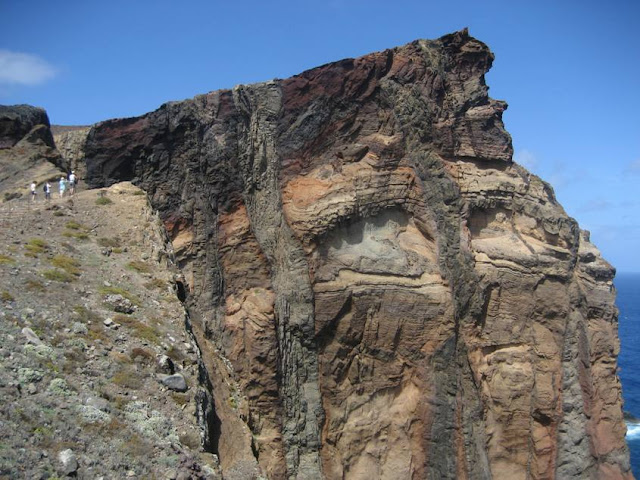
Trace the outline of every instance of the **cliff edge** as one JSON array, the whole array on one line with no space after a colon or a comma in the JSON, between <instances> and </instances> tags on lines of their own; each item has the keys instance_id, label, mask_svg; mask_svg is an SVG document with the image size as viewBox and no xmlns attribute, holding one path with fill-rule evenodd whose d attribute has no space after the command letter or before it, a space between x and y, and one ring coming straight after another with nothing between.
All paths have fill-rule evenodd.
<instances>
[{"instance_id":1,"label":"cliff edge","mask_svg":"<svg viewBox=\"0 0 640 480\"><path fill-rule=\"evenodd\" d=\"M398 48L325 65L288 79L212 92L186 101L169 103L142 117L111 120L95 125L82 140L89 186L101 187L129 179L147 192L171 239L183 280L180 286L202 357L201 368L207 383L204 448L218 455L225 479L253 469L273 479L429 478L434 479L631 478L616 360L619 348L612 268L556 200L550 186L512 161L512 145L501 118L507 104L490 98L484 77L494 58L487 46L462 31L434 40L419 40Z\"/></svg>"}]
</instances>

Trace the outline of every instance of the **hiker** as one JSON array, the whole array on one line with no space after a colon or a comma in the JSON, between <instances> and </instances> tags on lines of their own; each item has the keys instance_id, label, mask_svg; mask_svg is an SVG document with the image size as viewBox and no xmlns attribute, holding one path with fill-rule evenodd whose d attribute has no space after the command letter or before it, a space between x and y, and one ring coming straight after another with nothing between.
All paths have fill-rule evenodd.
<instances>
[{"instance_id":1,"label":"hiker","mask_svg":"<svg viewBox=\"0 0 640 480\"><path fill-rule=\"evenodd\" d=\"M48 180L44 183L43 189L45 196L45 200L49 201L50 200L51 186Z\"/></svg>"},{"instance_id":2,"label":"hiker","mask_svg":"<svg viewBox=\"0 0 640 480\"><path fill-rule=\"evenodd\" d=\"M66 180L64 176L61 176L59 182L59 190L60 198L63 198L66 188Z\"/></svg>"},{"instance_id":3,"label":"hiker","mask_svg":"<svg viewBox=\"0 0 640 480\"><path fill-rule=\"evenodd\" d=\"M32 181L31 186L30 184L31 198L32 200L30 201L34 202L36 199L36 189L37 185L35 181Z\"/></svg>"},{"instance_id":4,"label":"hiker","mask_svg":"<svg viewBox=\"0 0 640 480\"><path fill-rule=\"evenodd\" d=\"M74 171L71 171L71 173L68 178L69 185L70 195L74 195L77 182L77 178Z\"/></svg>"}]
</instances>

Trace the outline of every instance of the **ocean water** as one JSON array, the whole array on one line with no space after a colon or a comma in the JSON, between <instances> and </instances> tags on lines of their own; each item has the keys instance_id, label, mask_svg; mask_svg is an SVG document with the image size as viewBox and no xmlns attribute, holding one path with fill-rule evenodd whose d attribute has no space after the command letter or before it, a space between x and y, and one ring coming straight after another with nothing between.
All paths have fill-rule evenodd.
<instances>
[{"instance_id":1,"label":"ocean water","mask_svg":"<svg viewBox=\"0 0 640 480\"><path fill-rule=\"evenodd\" d=\"M619 335L621 343L621 350L618 361L620 378L622 383L625 412L639 420L627 420L627 442L630 449L632 470L636 479L640 477L640 273L618 273L614 281L617 291L617 299L616 303L620 311L619 316Z\"/></svg>"}]
</instances>

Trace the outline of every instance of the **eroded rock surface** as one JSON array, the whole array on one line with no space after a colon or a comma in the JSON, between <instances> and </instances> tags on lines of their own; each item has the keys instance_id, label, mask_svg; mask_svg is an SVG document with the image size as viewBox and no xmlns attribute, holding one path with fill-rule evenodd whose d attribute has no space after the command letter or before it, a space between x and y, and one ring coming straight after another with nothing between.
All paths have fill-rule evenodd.
<instances>
[{"instance_id":1,"label":"eroded rock surface","mask_svg":"<svg viewBox=\"0 0 640 480\"><path fill-rule=\"evenodd\" d=\"M206 446L218 455L226 478L239 478L258 468L270 478L407 478L420 479L631 478L616 363L619 346L612 280L615 272L556 201L550 186L512 162L512 144L500 118L507 104L489 98L484 78L494 59L487 46L462 31L432 41L420 40L402 47L322 66L291 78L209 93L184 102L169 103L142 117L106 121L93 127L86 138L87 180L94 188L129 179L147 191L171 238L185 280L181 288L203 356L214 418Z\"/></svg>"},{"instance_id":2,"label":"eroded rock surface","mask_svg":"<svg viewBox=\"0 0 640 480\"><path fill-rule=\"evenodd\" d=\"M44 109L26 105L6 106L0 105L0 190L3 195L3 200L7 201L28 194L30 182L34 181L39 184L47 180L53 180L66 172L66 162L56 149L47 114Z\"/></svg>"}]
</instances>

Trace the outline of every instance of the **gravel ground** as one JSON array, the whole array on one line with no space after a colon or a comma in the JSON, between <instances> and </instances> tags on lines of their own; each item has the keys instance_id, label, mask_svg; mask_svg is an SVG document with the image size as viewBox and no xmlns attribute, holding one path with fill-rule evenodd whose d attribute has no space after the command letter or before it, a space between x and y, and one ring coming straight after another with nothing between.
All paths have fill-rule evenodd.
<instances>
[{"instance_id":1,"label":"gravel ground","mask_svg":"<svg viewBox=\"0 0 640 480\"><path fill-rule=\"evenodd\" d=\"M153 215L143 192L130 184L120 184L101 191L83 191L70 198L30 201L20 199L0 204L0 446L0 478L63 478L67 476L90 479L153 478L220 478L217 457L201 450L201 434L196 418L197 369L198 352L185 329L185 312L174 291L170 252L166 251L161 225Z\"/></svg>"}]
</instances>

